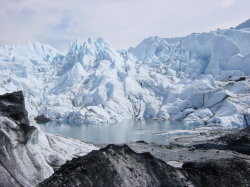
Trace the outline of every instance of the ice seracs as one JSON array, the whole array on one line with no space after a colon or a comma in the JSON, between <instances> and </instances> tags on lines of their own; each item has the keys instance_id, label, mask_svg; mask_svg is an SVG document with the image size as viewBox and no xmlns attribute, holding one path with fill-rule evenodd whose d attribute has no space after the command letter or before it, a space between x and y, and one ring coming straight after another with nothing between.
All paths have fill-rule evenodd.
<instances>
[{"instance_id":1,"label":"ice seracs","mask_svg":"<svg viewBox=\"0 0 250 187\"><path fill-rule=\"evenodd\" d=\"M0 93L20 89L24 90L30 115L44 114L55 120L66 121L72 124L93 123L114 123L131 118L136 119L152 118L159 120L184 120L190 123L213 124L231 127L246 125L246 118L249 114L250 78L250 57L250 32L246 30L228 29L199 34L195 33L186 37L169 39L154 37L147 38L137 46L128 50L115 50L111 44L100 38L83 41L78 40L70 43L68 52L64 55L52 48L42 44L31 44L21 48L13 46L11 51L29 51L21 54L17 53L13 61L13 55L9 55L11 47L1 47L0 54L1 85Z\"/></svg>"},{"instance_id":2,"label":"ice seracs","mask_svg":"<svg viewBox=\"0 0 250 187\"><path fill-rule=\"evenodd\" d=\"M129 51L133 53L139 61L150 63L151 66L158 68L176 71L177 74L187 74L192 77L196 77L202 74L208 74L219 75L222 71L235 70L239 70L245 73L245 75L249 75L249 63L245 62L249 59L250 48L249 44L250 32L238 30L220 30L208 33L194 34L188 36L184 38L167 39L156 37L152 37L145 40L135 48L130 48ZM240 56L242 60L237 60ZM248 68L241 68L246 67Z\"/></svg>"}]
</instances>

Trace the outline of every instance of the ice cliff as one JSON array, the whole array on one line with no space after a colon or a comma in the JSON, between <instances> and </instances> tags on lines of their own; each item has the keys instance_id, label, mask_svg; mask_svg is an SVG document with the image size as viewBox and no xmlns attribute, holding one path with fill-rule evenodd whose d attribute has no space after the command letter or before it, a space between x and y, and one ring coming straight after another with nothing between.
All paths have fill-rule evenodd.
<instances>
[{"instance_id":1,"label":"ice cliff","mask_svg":"<svg viewBox=\"0 0 250 187\"><path fill-rule=\"evenodd\" d=\"M147 38L135 47L128 50L115 50L111 44L101 38L82 41L78 40L71 43L66 54L62 54L52 47L38 43L29 43L22 45L0 47L0 94L22 89L25 95L27 108L31 117L43 114L54 120L65 121L73 124L80 123L115 123L127 119L140 119L151 118L159 120L183 120L189 123L194 123L218 125L233 127L243 126L250 123L250 30L228 29L199 34L195 33L185 37L168 39L157 37Z\"/></svg>"}]
</instances>

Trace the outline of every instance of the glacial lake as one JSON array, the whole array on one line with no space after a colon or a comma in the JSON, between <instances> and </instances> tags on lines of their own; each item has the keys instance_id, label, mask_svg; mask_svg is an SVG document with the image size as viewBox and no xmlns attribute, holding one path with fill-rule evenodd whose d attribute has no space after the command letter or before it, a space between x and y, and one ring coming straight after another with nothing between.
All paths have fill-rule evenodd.
<instances>
[{"instance_id":1,"label":"glacial lake","mask_svg":"<svg viewBox=\"0 0 250 187\"><path fill-rule=\"evenodd\" d=\"M76 139L91 143L98 144L116 144L133 142L138 141L143 141L148 142L165 145L169 143L170 139L174 137L191 133L199 126L195 125L191 125L185 124L181 122L161 122L153 120L148 120L146 121L127 121L122 123L114 124L87 125L77 125L61 124L53 122L47 123L48 124L39 125L41 130L53 134L57 134L62 136Z\"/></svg>"}]
</instances>

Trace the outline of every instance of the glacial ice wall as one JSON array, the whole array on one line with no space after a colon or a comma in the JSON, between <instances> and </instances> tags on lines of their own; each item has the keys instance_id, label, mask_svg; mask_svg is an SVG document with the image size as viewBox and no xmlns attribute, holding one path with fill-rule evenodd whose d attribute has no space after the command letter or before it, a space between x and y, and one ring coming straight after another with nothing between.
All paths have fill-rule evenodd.
<instances>
[{"instance_id":1,"label":"glacial ice wall","mask_svg":"<svg viewBox=\"0 0 250 187\"><path fill-rule=\"evenodd\" d=\"M66 121L73 124L80 123L114 123L131 118L136 119L152 118L159 120L184 120L189 123L213 124L230 127L247 125L250 113L250 31L231 29L198 34L194 34L181 38L166 39L157 37L151 37L144 40L137 46L128 50L115 50L110 43L100 38L83 41L78 40L71 43L68 52L64 55L49 46L37 43L20 46L0 47L0 82L1 86L0 93L4 93L21 89L24 90L30 115L44 114L55 120Z\"/></svg>"}]
</instances>

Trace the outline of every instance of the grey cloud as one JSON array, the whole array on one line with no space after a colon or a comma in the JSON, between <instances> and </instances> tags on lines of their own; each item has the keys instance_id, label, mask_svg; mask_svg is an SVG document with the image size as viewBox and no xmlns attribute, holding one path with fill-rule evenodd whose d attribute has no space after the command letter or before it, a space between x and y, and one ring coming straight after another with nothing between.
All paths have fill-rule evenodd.
<instances>
[{"instance_id":1,"label":"grey cloud","mask_svg":"<svg viewBox=\"0 0 250 187\"><path fill-rule=\"evenodd\" d=\"M125 48L135 45L146 37L156 35L163 37L183 36L195 32L209 31L218 27L225 28L236 25L250 17L250 13L248 9L250 2L249 0L238 0L237 3L233 0L206 0L202 1L198 0L111 0L47 0L40 1L34 0L0 0L1 11L0 16L1 29L0 30L0 44L12 44L29 40L37 40L51 45L63 49L68 46L69 40L74 40L78 38L85 39L89 37L102 37L110 42L117 48Z\"/></svg>"}]
</instances>

